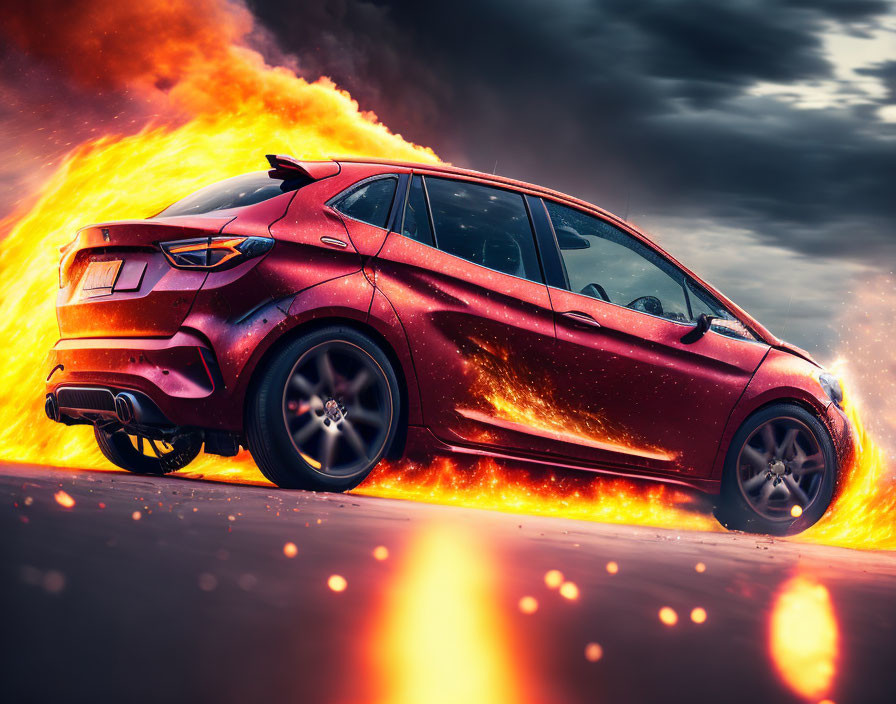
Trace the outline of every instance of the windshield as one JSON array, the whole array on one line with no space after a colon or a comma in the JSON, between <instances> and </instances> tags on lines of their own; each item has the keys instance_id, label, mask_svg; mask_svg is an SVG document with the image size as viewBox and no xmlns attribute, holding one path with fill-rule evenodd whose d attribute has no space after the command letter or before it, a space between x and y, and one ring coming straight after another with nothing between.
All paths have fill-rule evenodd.
<instances>
[{"instance_id":1,"label":"windshield","mask_svg":"<svg viewBox=\"0 0 896 704\"><path fill-rule=\"evenodd\" d=\"M307 179L294 179L284 180L270 176L268 172L253 172L221 181L203 188L169 206L153 217L167 217L204 214L215 211L248 206L267 200L287 192L297 190L311 181Z\"/></svg>"}]
</instances>

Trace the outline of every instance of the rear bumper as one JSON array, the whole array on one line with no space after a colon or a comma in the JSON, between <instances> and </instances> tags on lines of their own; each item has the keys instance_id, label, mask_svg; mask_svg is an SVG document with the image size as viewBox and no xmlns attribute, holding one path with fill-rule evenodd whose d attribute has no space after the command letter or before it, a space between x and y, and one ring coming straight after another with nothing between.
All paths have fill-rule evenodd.
<instances>
[{"instance_id":1,"label":"rear bumper","mask_svg":"<svg viewBox=\"0 0 896 704\"><path fill-rule=\"evenodd\" d=\"M108 414L110 401L101 390L108 389L113 397L121 391L135 392L135 398L148 400L156 424L191 427L216 427L213 413L198 412L213 402L223 387L213 351L200 337L187 332L179 332L170 338L126 338L64 339L59 341L49 353L46 364L46 394L59 399L61 421L88 422L94 416L89 413L66 413L65 406L87 405L96 408L84 409Z\"/></svg>"}]
</instances>

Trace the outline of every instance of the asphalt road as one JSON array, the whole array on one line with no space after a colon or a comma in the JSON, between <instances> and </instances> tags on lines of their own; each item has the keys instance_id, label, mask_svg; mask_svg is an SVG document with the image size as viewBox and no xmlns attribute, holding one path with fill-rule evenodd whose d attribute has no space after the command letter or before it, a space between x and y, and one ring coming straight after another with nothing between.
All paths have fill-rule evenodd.
<instances>
[{"instance_id":1,"label":"asphalt road","mask_svg":"<svg viewBox=\"0 0 896 704\"><path fill-rule=\"evenodd\" d=\"M735 534L686 532L521 516L364 497L327 495L181 479L136 477L122 473L79 472L0 465L3 701L428 702L793 702L829 699L838 702L896 702L896 554L860 552ZM550 570L560 570L568 586L550 588L544 578ZM661 622L662 606L678 615L674 626ZM692 621L692 609L704 609L705 622Z\"/></svg>"}]
</instances>

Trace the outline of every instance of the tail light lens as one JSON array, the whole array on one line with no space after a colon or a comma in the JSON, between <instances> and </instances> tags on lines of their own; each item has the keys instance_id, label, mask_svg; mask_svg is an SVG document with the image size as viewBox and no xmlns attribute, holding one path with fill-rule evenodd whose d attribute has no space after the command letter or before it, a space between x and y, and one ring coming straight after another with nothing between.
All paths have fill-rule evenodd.
<instances>
[{"instance_id":1,"label":"tail light lens","mask_svg":"<svg viewBox=\"0 0 896 704\"><path fill-rule=\"evenodd\" d=\"M197 269L227 269L252 258L263 255L273 247L275 241L271 238L252 236L247 237L237 236L217 236L213 237L181 240L160 243L160 247L171 265L178 268Z\"/></svg>"},{"instance_id":2,"label":"tail light lens","mask_svg":"<svg viewBox=\"0 0 896 704\"><path fill-rule=\"evenodd\" d=\"M75 246L78 240L77 237L59 249L61 256L58 271L58 281L60 289L64 288L68 283L70 269L76 254L77 250Z\"/></svg>"}]
</instances>

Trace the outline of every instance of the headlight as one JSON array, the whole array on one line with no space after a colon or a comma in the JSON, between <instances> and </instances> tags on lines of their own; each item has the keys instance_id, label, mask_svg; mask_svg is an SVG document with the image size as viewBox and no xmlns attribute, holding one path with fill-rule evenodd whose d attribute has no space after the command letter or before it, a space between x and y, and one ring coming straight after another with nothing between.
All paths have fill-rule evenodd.
<instances>
[{"instance_id":1,"label":"headlight","mask_svg":"<svg viewBox=\"0 0 896 704\"><path fill-rule=\"evenodd\" d=\"M200 269L224 269L229 268L248 259L262 255L272 248L274 240L270 238L252 236L248 237L236 236L217 236L213 237L165 242L159 245L169 262L177 268Z\"/></svg>"},{"instance_id":2,"label":"headlight","mask_svg":"<svg viewBox=\"0 0 896 704\"><path fill-rule=\"evenodd\" d=\"M822 388L830 400L840 407L843 399L843 393L841 385L838 379L828 372L824 372L819 375L818 380Z\"/></svg>"}]
</instances>

